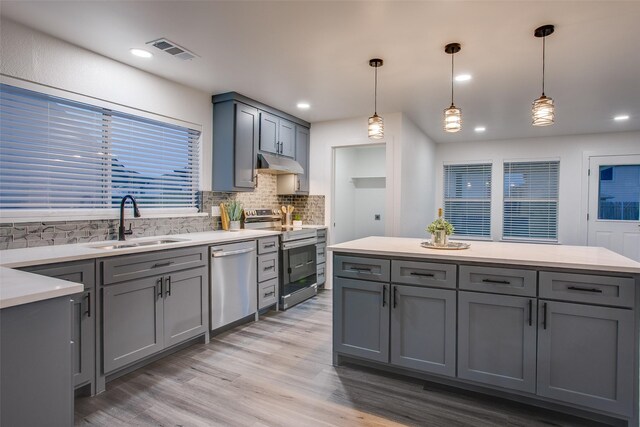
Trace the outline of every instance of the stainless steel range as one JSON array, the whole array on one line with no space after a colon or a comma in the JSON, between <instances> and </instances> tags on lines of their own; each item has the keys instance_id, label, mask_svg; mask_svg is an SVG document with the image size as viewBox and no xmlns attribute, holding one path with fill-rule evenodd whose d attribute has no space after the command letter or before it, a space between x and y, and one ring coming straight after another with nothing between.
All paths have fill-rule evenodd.
<instances>
[{"instance_id":1,"label":"stainless steel range","mask_svg":"<svg viewBox=\"0 0 640 427\"><path fill-rule=\"evenodd\" d=\"M244 225L246 229L261 229L281 231L279 250L279 281L280 309L285 310L317 294L317 275L316 262L317 252L316 248L317 238L317 233L316 229L296 228L289 226L283 226L280 212L276 209L244 209Z\"/></svg>"}]
</instances>

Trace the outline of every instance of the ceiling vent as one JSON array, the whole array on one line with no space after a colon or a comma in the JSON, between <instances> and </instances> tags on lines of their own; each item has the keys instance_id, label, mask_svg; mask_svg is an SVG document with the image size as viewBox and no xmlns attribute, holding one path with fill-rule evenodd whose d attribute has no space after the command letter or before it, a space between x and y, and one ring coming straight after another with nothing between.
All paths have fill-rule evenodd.
<instances>
[{"instance_id":1,"label":"ceiling vent","mask_svg":"<svg viewBox=\"0 0 640 427\"><path fill-rule=\"evenodd\" d=\"M192 52L191 52L184 48L171 41L164 38L154 40L146 43L153 46L158 49L163 51L179 59L184 60L190 60L199 56Z\"/></svg>"}]
</instances>

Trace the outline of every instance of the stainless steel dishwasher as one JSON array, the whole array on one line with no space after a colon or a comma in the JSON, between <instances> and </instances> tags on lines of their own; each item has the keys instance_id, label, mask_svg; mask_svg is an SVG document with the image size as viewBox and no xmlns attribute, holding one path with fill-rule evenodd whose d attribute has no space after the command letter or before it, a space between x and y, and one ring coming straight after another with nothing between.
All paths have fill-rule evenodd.
<instances>
[{"instance_id":1,"label":"stainless steel dishwasher","mask_svg":"<svg viewBox=\"0 0 640 427\"><path fill-rule=\"evenodd\" d=\"M257 312L257 276L256 245L255 241L210 246L211 291L210 296L211 302L210 306L211 320L210 329L214 330L253 314Z\"/></svg>"}]
</instances>

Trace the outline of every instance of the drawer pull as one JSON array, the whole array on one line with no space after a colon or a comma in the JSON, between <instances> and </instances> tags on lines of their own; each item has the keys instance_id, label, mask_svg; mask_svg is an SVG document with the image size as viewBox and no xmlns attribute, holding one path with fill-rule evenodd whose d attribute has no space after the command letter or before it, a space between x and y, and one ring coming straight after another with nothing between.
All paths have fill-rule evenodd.
<instances>
[{"instance_id":1,"label":"drawer pull","mask_svg":"<svg viewBox=\"0 0 640 427\"><path fill-rule=\"evenodd\" d=\"M409 273L411 276L428 277L434 277L434 274L432 273L424 273L413 271Z\"/></svg>"},{"instance_id":2,"label":"drawer pull","mask_svg":"<svg viewBox=\"0 0 640 427\"><path fill-rule=\"evenodd\" d=\"M166 261L168 262L157 263L153 264L152 268L156 268L169 266L170 265L174 263L173 261Z\"/></svg>"},{"instance_id":3,"label":"drawer pull","mask_svg":"<svg viewBox=\"0 0 640 427\"><path fill-rule=\"evenodd\" d=\"M265 293L264 296L265 298L270 296L274 296L275 295L275 291L270 291L272 292Z\"/></svg>"},{"instance_id":4,"label":"drawer pull","mask_svg":"<svg viewBox=\"0 0 640 427\"><path fill-rule=\"evenodd\" d=\"M580 291L596 293L603 293L603 291L602 289L594 288L588 288L576 286L568 286L567 289L570 290Z\"/></svg>"},{"instance_id":5,"label":"drawer pull","mask_svg":"<svg viewBox=\"0 0 640 427\"><path fill-rule=\"evenodd\" d=\"M263 271L273 270L276 267L273 265L265 267L264 266Z\"/></svg>"},{"instance_id":6,"label":"drawer pull","mask_svg":"<svg viewBox=\"0 0 640 427\"><path fill-rule=\"evenodd\" d=\"M350 270L358 273L365 272L372 273L372 269L369 267L351 267Z\"/></svg>"},{"instance_id":7,"label":"drawer pull","mask_svg":"<svg viewBox=\"0 0 640 427\"><path fill-rule=\"evenodd\" d=\"M269 243L271 244L267 244L262 247L264 248L271 248L275 247L275 243Z\"/></svg>"},{"instance_id":8,"label":"drawer pull","mask_svg":"<svg viewBox=\"0 0 640 427\"><path fill-rule=\"evenodd\" d=\"M511 284L509 281L503 280L483 279L482 281L483 283L500 284L508 285Z\"/></svg>"}]
</instances>

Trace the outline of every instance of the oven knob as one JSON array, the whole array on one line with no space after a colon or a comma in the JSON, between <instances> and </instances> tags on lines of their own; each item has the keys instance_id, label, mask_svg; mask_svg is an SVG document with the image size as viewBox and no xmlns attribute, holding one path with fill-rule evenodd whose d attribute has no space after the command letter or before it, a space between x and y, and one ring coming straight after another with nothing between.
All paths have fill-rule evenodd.
<instances>
[{"instance_id":1,"label":"oven knob","mask_svg":"<svg viewBox=\"0 0 640 427\"><path fill-rule=\"evenodd\" d=\"M272 211L274 215L278 215L279 214L279 210L277 209L273 209Z\"/></svg>"},{"instance_id":2,"label":"oven knob","mask_svg":"<svg viewBox=\"0 0 640 427\"><path fill-rule=\"evenodd\" d=\"M257 214L256 210L252 210L252 214L253 216L257 216Z\"/></svg>"}]
</instances>

